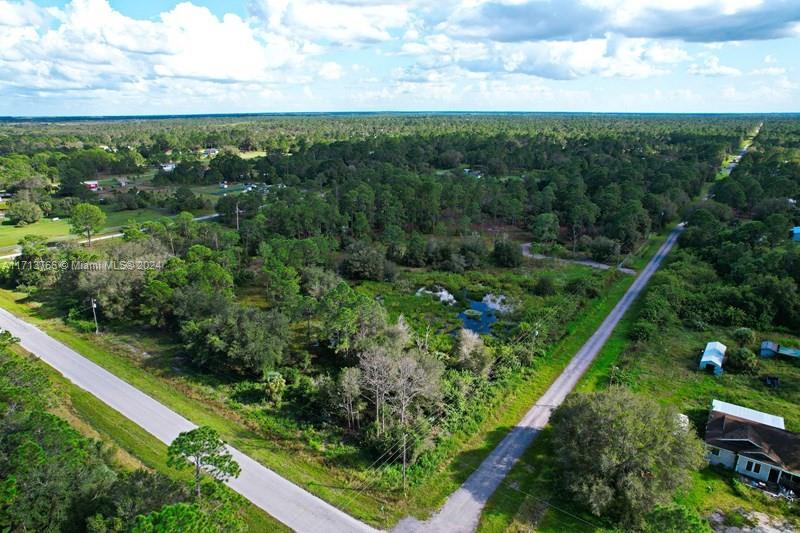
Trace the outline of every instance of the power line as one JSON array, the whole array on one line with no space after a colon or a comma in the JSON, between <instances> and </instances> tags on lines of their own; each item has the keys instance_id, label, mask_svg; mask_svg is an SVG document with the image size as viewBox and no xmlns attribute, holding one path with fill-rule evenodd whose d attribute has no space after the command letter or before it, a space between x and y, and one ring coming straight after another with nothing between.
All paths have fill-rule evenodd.
<instances>
[{"instance_id":1,"label":"power line","mask_svg":"<svg viewBox=\"0 0 800 533\"><path fill-rule=\"evenodd\" d=\"M405 447L398 448L401 442L395 442L388 450L371 465L368 469L374 467L376 463L381 462L378 468L382 468L385 464L397 457L399 452L405 450ZM594 527L597 527L587 521L564 510L558 508L551 503L524 492L503 480L500 482L515 490L517 490L530 496L545 504L586 523ZM546 313L536 322L537 326L541 328L550 323L554 317L558 309L554 306L547 309ZM370 481L363 483L349 499L346 503L347 506L357 497L368 489L377 484L378 480L377 478ZM436 423L442 420L448 413L444 411L432 419L424 419L430 422L426 437L430 435L434 428ZM572 306L577 300L577 295L570 294L561 304ZM524 336L514 340L512 344L517 345L521 344L529 335L529 333ZM536 406L557 407L556 405L548 404L534 404L530 407ZM423 421L419 420L417 423L417 430L421 429ZM474 473L480 465L471 464ZM361 392L361 396L369 401L373 400ZM407 433L405 430L403 436L405 440ZM385 456L385 460L381 461Z\"/></svg>"}]
</instances>

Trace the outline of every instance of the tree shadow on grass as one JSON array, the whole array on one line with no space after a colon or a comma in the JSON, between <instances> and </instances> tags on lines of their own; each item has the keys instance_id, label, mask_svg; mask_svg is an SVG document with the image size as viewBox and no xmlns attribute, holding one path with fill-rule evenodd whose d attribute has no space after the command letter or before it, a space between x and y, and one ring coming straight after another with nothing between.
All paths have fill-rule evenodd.
<instances>
[{"instance_id":1,"label":"tree shadow on grass","mask_svg":"<svg viewBox=\"0 0 800 533\"><path fill-rule=\"evenodd\" d=\"M67 314L67 310L63 308L63 302L60 302L57 296L51 291L45 290L41 290L34 293L28 294L15 300L17 304L29 306L31 315L40 320L48 320L64 318Z\"/></svg>"}]
</instances>

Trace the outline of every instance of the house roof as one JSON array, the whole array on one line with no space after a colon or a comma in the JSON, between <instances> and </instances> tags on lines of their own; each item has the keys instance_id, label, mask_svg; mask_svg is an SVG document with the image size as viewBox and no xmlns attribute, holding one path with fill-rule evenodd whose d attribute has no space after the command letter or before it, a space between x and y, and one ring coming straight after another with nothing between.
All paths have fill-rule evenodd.
<instances>
[{"instance_id":1,"label":"house roof","mask_svg":"<svg viewBox=\"0 0 800 533\"><path fill-rule=\"evenodd\" d=\"M735 416L741 419L766 425L781 429L785 429L784 418L734 404L718 400L712 400L711 412L715 412L714 411Z\"/></svg>"},{"instance_id":2,"label":"house roof","mask_svg":"<svg viewBox=\"0 0 800 533\"><path fill-rule=\"evenodd\" d=\"M732 451L749 458L759 461L774 464L790 472L800 472L800 435L779 428L740 418L736 416L712 410L706 428L705 441L710 445Z\"/></svg>"},{"instance_id":3,"label":"house roof","mask_svg":"<svg viewBox=\"0 0 800 533\"><path fill-rule=\"evenodd\" d=\"M701 363L706 362L712 362L718 366L722 366L727 347L723 344L717 341L710 341L706 346L701 359Z\"/></svg>"}]
</instances>

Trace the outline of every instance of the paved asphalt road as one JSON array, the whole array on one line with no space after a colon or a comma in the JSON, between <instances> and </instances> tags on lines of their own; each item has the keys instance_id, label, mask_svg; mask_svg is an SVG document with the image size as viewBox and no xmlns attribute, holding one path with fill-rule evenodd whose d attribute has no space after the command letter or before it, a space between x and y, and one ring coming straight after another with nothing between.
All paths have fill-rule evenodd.
<instances>
[{"instance_id":1,"label":"paved asphalt road","mask_svg":"<svg viewBox=\"0 0 800 533\"><path fill-rule=\"evenodd\" d=\"M538 401L455 493L450 496L441 510L428 521L421 522L413 518L406 518L395 528L394 532L420 532L465 533L475 531L483 508L489 498L540 431L547 423L552 412L569 394L597 355L622 317L642 291L676 241L684 226L680 224L668 237L654 256L600 326L576 354L562 373Z\"/></svg>"},{"instance_id":2,"label":"paved asphalt road","mask_svg":"<svg viewBox=\"0 0 800 533\"><path fill-rule=\"evenodd\" d=\"M87 391L165 443L169 443L181 432L197 427L186 419L51 337L34 326L19 319L4 309L0 309L0 328L8 331L20 339L21 346L50 365L79 387ZM333 533L368 532L374 530L276 474L234 448L229 448L241 467L241 475L228 483L233 489L278 520L295 530L304 533Z\"/></svg>"}]
</instances>

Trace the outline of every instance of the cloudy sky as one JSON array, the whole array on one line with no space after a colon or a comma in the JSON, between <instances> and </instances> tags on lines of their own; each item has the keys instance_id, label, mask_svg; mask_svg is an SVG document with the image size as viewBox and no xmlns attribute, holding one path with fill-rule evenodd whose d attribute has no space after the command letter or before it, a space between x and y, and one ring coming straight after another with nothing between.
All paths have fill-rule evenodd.
<instances>
[{"instance_id":1,"label":"cloudy sky","mask_svg":"<svg viewBox=\"0 0 800 533\"><path fill-rule=\"evenodd\" d=\"M800 0L194 0L183 2L148 0L0 0L0 115L90 115L294 111L405 110L479 110L671 112L800 112Z\"/></svg>"}]
</instances>

